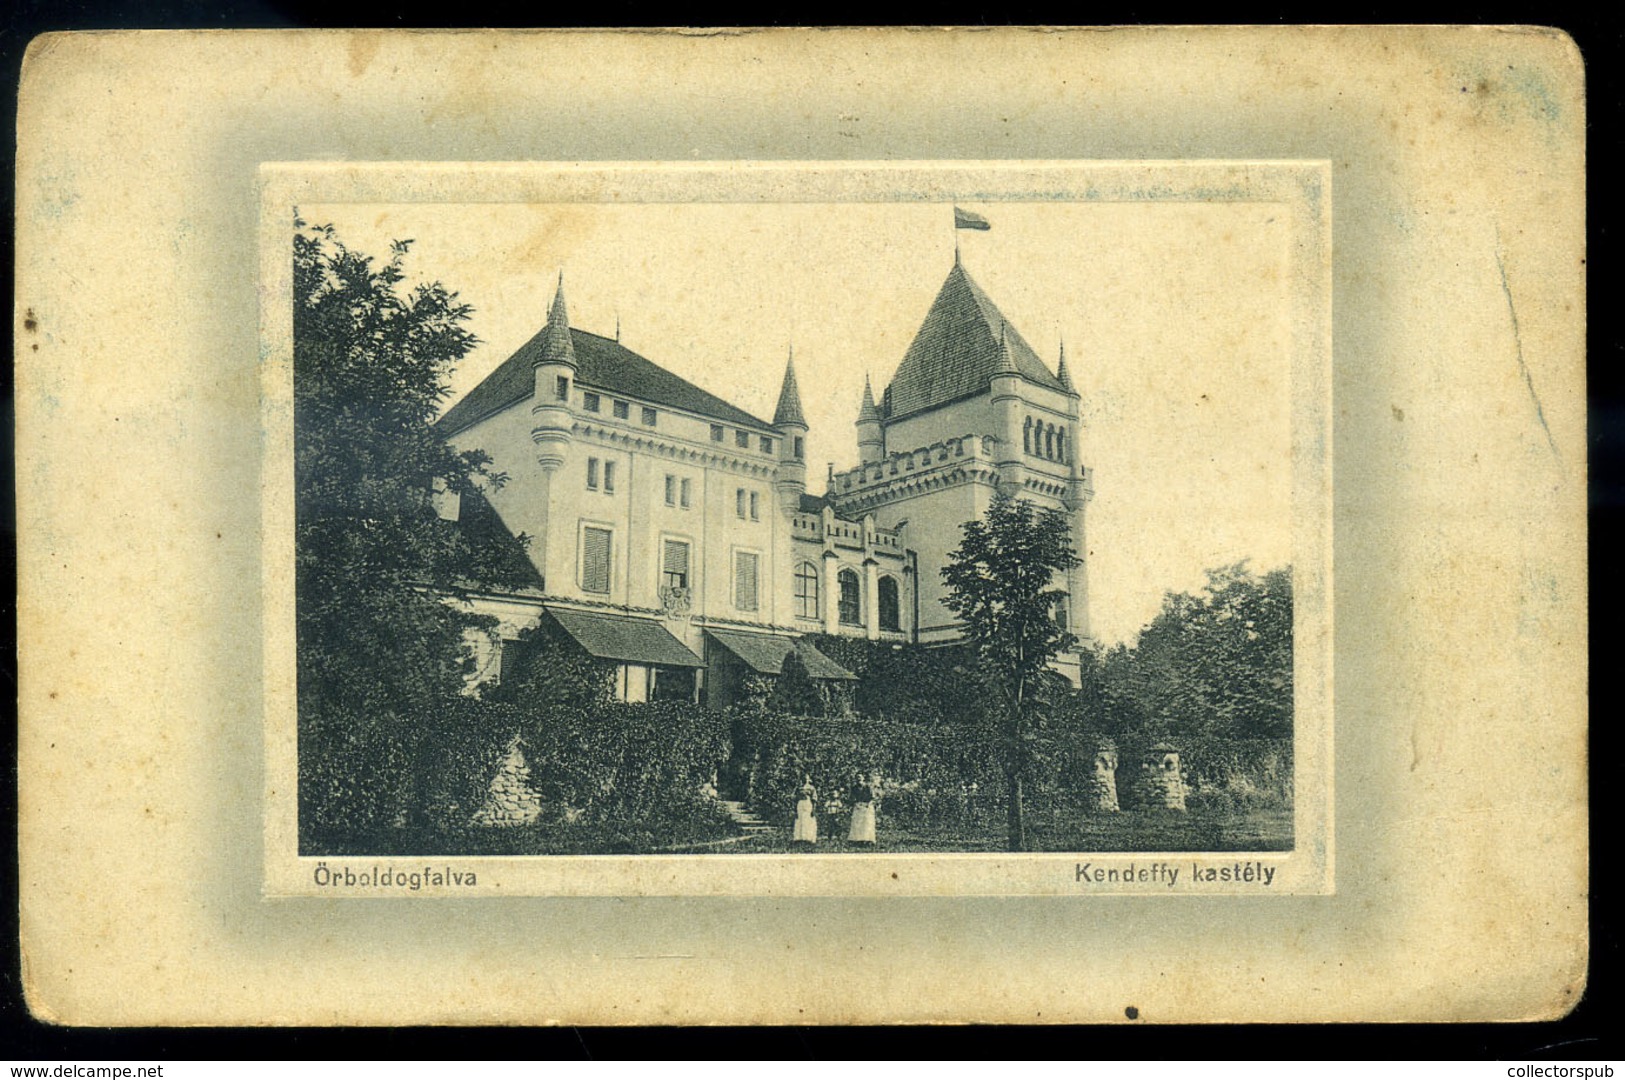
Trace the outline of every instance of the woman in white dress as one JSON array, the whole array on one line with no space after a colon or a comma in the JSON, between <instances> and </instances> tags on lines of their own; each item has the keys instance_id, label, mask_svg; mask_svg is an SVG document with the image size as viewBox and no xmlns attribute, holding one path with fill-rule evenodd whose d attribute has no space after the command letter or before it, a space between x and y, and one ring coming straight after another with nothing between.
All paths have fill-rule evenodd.
<instances>
[{"instance_id":1,"label":"woman in white dress","mask_svg":"<svg viewBox=\"0 0 1625 1080\"><path fill-rule=\"evenodd\" d=\"M793 843L816 844L817 840L818 825L815 808L817 794L809 776L805 776L799 792L796 808L792 839Z\"/></svg>"},{"instance_id":2,"label":"woman in white dress","mask_svg":"<svg viewBox=\"0 0 1625 1080\"><path fill-rule=\"evenodd\" d=\"M853 844L872 845L876 842L876 816L875 803L878 787L878 773L873 784L859 773L855 778L851 790L853 806L848 841Z\"/></svg>"}]
</instances>

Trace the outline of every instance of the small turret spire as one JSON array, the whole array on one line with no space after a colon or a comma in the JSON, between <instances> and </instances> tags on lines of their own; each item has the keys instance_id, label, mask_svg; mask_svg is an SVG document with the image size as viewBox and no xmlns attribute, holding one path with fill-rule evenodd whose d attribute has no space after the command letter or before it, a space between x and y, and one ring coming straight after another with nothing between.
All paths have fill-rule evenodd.
<instances>
[{"instance_id":1,"label":"small turret spire","mask_svg":"<svg viewBox=\"0 0 1625 1080\"><path fill-rule=\"evenodd\" d=\"M573 368L577 367L563 285L563 274L562 269L559 274L557 289L550 309L546 326L543 333L539 363L550 363L565 364Z\"/></svg>"},{"instance_id":2,"label":"small turret spire","mask_svg":"<svg viewBox=\"0 0 1625 1080\"><path fill-rule=\"evenodd\" d=\"M805 428L807 423L802 409L793 361L793 346L791 346L773 422L775 427L782 427L786 425L798 425Z\"/></svg>"},{"instance_id":3,"label":"small turret spire","mask_svg":"<svg viewBox=\"0 0 1625 1080\"><path fill-rule=\"evenodd\" d=\"M868 376L866 373L862 402L858 419L860 423L873 420L877 421L881 419L881 414L876 404L872 391L872 387Z\"/></svg>"},{"instance_id":4,"label":"small turret spire","mask_svg":"<svg viewBox=\"0 0 1625 1080\"><path fill-rule=\"evenodd\" d=\"M1019 371L1015 364L1008 340L1007 331L1007 323L1001 320L999 329L998 356L993 374L995 378L1001 375L1017 375Z\"/></svg>"},{"instance_id":5,"label":"small turret spire","mask_svg":"<svg viewBox=\"0 0 1625 1080\"><path fill-rule=\"evenodd\" d=\"M1071 391L1075 389L1069 373L1066 357L1066 350L1063 336L1060 341L1059 358L1057 374L1058 380L1067 391Z\"/></svg>"}]
</instances>

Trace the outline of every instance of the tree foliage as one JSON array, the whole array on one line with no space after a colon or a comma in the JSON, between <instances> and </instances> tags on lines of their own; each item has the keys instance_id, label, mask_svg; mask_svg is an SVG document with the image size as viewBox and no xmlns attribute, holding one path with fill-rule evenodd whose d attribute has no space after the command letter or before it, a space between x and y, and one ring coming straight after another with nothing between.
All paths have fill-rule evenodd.
<instances>
[{"instance_id":1,"label":"tree foliage","mask_svg":"<svg viewBox=\"0 0 1625 1080\"><path fill-rule=\"evenodd\" d=\"M327 829L365 829L405 815L419 770L415 746L427 714L459 689L469 665L463 633L480 621L441 599L472 580L499 584L480 551L434 510L433 490L473 495L476 484L500 484L484 453L455 451L433 426L453 367L477 342L466 326L472 308L439 283L404 286L410 241L395 242L384 264L342 245L331 226L310 226L297 219L293 245L293 346L296 534L295 538L302 820Z\"/></svg>"},{"instance_id":2,"label":"tree foliage","mask_svg":"<svg viewBox=\"0 0 1625 1080\"><path fill-rule=\"evenodd\" d=\"M1293 605L1290 567L1254 575L1243 562L1207 571L1207 584L1199 593L1167 594L1161 612L1142 632L1135 647L1120 646L1098 658L1085 687L1095 693L1103 725L1117 731L1160 737L1209 736L1242 739L1277 739L1291 736L1293 713Z\"/></svg>"},{"instance_id":3,"label":"tree foliage","mask_svg":"<svg viewBox=\"0 0 1625 1080\"><path fill-rule=\"evenodd\" d=\"M962 540L941 573L949 591L943 603L963 621L966 633L997 678L1005 698L1003 751L1008 787L1008 839L1011 850L1022 851L1026 844L1023 799L1030 733L1027 712L1029 691L1058 653L1073 646L1077 639L1057 623L1054 613L1065 592L1054 587L1055 578L1079 563L1070 543L1071 529L1065 515L1001 492L995 495L983 519L964 524Z\"/></svg>"}]
</instances>

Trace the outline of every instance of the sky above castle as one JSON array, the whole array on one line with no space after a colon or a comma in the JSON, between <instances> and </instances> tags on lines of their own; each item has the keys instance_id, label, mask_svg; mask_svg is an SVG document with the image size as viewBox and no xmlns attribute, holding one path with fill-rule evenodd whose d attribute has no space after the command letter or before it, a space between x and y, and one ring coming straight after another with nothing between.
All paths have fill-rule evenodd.
<instances>
[{"instance_id":1,"label":"sky above castle","mask_svg":"<svg viewBox=\"0 0 1625 1080\"><path fill-rule=\"evenodd\" d=\"M1091 609L1096 635L1109 644L1131 639L1158 612L1164 592L1200 589L1204 569L1247 559L1260 571L1291 562L1288 229L1281 208L1264 203L998 203L966 205L989 219L991 230L957 232L966 269L1054 371L1061 337L1083 404L1082 460L1095 470L1096 497L1089 510ZM953 263L956 233L947 203L846 203L842 204L417 204L304 206L307 221L335 224L342 242L383 259L391 239L413 239L407 280L441 280L475 307L471 326L482 342L454 373L448 408L543 326L560 269L574 327L613 338L618 317L622 344L765 420L772 416L791 344L808 422L809 491L822 492L827 462L842 470L858 463L854 426L866 373L878 394L889 381Z\"/></svg>"}]
</instances>

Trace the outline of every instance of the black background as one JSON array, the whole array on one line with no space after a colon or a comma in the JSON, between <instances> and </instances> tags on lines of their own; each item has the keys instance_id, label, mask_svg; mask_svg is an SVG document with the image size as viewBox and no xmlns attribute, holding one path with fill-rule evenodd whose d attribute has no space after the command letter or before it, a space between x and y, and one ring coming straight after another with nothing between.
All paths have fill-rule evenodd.
<instances>
[{"instance_id":1,"label":"black background","mask_svg":"<svg viewBox=\"0 0 1625 1080\"><path fill-rule=\"evenodd\" d=\"M1518 1061L1620 1058L1619 937L1613 815L1605 787L1592 816L1591 971L1580 1006L1561 1021L1533 1024L1174 1027L1125 1024L1101 1027L554 1029L67 1029L36 1023L22 1004L18 951L16 833L5 827L6 854L0 869L0 1059L164 1061L170 1059L364 1059L731 1058L1179 1058L1422 1059L1497 1058ZM1611 656L1610 614L1617 609L1618 561L1608 557L1625 504L1620 448L1625 442L1625 408L1613 239L1618 211L1612 156L1619 141L1621 20L1597 9L1548 5L1494 8L1479 4L1286 8L1238 5L1209 8L1139 5L1090 7L1031 3L906 5L840 2L793 8L738 8L714 4L677 9L621 0L582 7L532 4L513 10L337 0L236 0L214 3L156 0L50 3L22 0L0 17L0 73L9 127L3 177L9 205L14 205L16 87L23 51L33 36L53 29L401 27L467 25L539 25L536 16L575 16L574 25L984 24L992 19L1008 24L1283 22L1528 23L1559 26L1572 34L1587 62L1590 181L1588 270L1592 297L1589 338L1591 548L1604 554L1591 564L1591 606L1597 654ZM1601 722L1592 728L1591 759L1614 767L1619 760L1612 687L1592 682ZM5 729L8 754L0 821L16 821L15 727ZM15 512L10 488L5 498L5 571L15 582ZM5 421L10 429L13 407L10 365L3 366ZM8 295L13 269L12 232L1 238ZM15 649L2 662L15 690ZM15 633L15 606L5 624Z\"/></svg>"}]
</instances>

